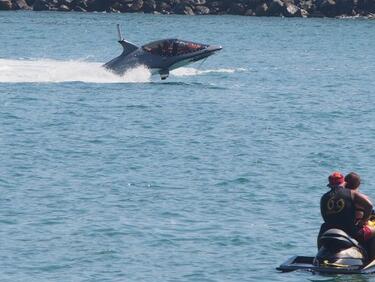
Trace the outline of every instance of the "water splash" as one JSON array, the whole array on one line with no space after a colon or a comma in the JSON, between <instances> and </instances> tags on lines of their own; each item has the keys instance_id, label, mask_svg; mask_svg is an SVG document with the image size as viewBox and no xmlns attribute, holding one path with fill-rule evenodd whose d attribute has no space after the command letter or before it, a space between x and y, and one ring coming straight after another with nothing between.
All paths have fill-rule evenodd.
<instances>
[{"instance_id":1,"label":"water splash","mask_svg":"<svg viewBox=\"0 0 375 282\"><path fill-rule=\"evenodd\" d=\"M245 71L245 69L243 68L237 68L233 69L229 68L213 69L203 70L198 69L189 67L181 67L171 72L171 75L179 77L182 76L191 76L202 75L212 73L233 73L239 71Z\"/></svg>"},{"instance_id":2,"label":"water splash","mask_svg":"<svg viewBox=\"0 0 375 282\"><path fill-rule=\"evenodd\" d=\"M89 62L76 60L68 61L62 61L47 59L25 60L0 59L0 83L51 83L74 82L97 83L145 83L151 81L151 71L143 65L130 70L122 76L118 76L102 67L102 63L96 62ZM232 73L246 70L241 68L234 69L228 68L202 70L190 67L182 67L171 72L171 76L179 77L203 75L213 73Z\"/></svg>"},{"instance_id":3,"label":"water splash","mask_svg":"<svg viewBox=\"0 0 375 282\"><path fill-rule=\"evenodd\" d=\"M140 83L149 82L151 79L151 73L145 66L140 66L127 72L122 76L118 76L108 71L102 67L102 63L95 62L75 61L62 61L45 59L37 60L22 60L0 59L0 83L23 83L28 82L35 83L52 83L71 82L76 81L90 83Z\"/></svg>"}]
</instances>

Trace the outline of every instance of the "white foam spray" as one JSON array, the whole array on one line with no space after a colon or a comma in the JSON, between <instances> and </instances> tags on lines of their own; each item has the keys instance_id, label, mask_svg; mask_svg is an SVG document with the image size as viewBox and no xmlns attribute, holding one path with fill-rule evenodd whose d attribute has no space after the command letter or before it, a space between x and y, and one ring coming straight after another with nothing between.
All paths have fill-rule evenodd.
<instances>
[{"instance_id":1,"label":"white foam spray","mask_svg":"<svg viewBox=\"0 0 375 282\"><path fill-rule=\"evenodd\" d=\"M177 69L176 69L171 72L171 75L179 77L182 76L191 76L202 75L212 73L233 73L239 71L245 71L245 69L243 68L239 68L233 69L229 68L215 69L202 70L194 68L188 67L182 67Z\"/></svg>"},{"instance_id":2,"label":"white foam spray","mask_svg":"<svg viewBox=\"0 0 375 282\"><path fill-rule=\"evenodd\" d=\"M0 59L0 83L52 83L73 82L96 83L146 83L151 81L151 71L143 65L130 70L122 76L118 76L102 67L102 63L96 62L90 62L77 60L65 61L46 59L24 60ZM171 76L179 77L203 75L213 73L233 73L239 71L243 71L246 69L240 68L235 69L227 68L202 70L190 67L182 67L171 72Z\"/></svg>"},{"instance_id":3,"label":"white foam spray","mask_svg":"<svg viewBox=\"0 0 375 282\"><path fill-rule=\"evenodd\" d=\"M102 63L79 61L62 61L45 59L39 60L20 60L0 59L0 83L22 83L26 82L47 83L52 83L71 82L76 81L90 83L140 83L149 82L151 79L151 73L145 66L140 66L127 72L122 76L118 76L114 74L102 67Z\"/></svg>"}]
</instances>

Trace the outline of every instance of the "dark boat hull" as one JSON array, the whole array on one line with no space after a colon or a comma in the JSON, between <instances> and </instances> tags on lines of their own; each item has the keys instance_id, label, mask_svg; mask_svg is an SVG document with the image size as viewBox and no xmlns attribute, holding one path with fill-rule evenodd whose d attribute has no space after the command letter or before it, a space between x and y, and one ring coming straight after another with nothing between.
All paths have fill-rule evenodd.
<instances>
[{"instance_id":1,"label":"dark boat hull","mask_svg":"<svg viewBox=\"0 0 375 282\"><path fill-rule=\"evenodd\" d=\"M358 266L335 265L319 266L313 265L314 257L300 256L293 256L278 267L276 269L283 272L289 272L299 270L312 272L316 273L327 274L375 274L375 260L371 262L362 268L358 268Z\"/></svg>"}]
</instances>

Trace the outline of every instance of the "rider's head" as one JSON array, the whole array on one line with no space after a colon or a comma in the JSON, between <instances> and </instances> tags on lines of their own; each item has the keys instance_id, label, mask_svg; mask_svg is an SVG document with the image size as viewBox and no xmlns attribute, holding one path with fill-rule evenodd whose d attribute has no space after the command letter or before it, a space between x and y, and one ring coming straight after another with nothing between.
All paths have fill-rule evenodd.
<instances>
[{"instance_id":1,"label":"rider's head","mask_svg":"<svg viewBox=\"0 0 375 282\"><path fill-rule=\"evenodd\" d=\"M345 176L346 188L353 190L359 188L361 181L360 182L360 177L357 173L353 172L351 172Z\"/></svg>"},{"instance_id":2,"label":"rider's head","mask_svg":"<svg viewBox=\"0 0 375 282\"><path fill-rule=\"evenodd\" d=\"M339 172L333 172L328 178L329 183L328 186L331 187L343 186L345 182L344 181L344 175Z\"/></svg>"}]
</instances>

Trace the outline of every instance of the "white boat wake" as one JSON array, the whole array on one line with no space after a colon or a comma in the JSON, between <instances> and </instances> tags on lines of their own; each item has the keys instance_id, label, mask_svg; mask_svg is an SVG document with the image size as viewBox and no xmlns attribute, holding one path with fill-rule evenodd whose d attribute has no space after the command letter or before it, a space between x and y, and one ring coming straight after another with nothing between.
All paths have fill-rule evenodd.
<instances>
[{"instance_id":1,"label":"white boat wake","mask_svg":"<svg viewBox=\"0 0 375 282\"><path fill-rule=\"evenodd\" d=\"M96 83L144 83L151 82L151 71L142 65L127 72L122 77L114 74L102 67L102 63L96 62L89 62L76 60L68 61L63 61L47 59L26 60L0 59L0 83L54 83L73 82ZM171 75L177 77L203 75L213 73L233 73L244 69L224 69L202 70L189 67L184 67L172 71Z\"/></svg>"},{"instance_id":2,"label":"white boat wake","mask_svg":"<svg viewBox=\"0 0 375 282\"><path fill-rule=\"evenodd\" d=\"M180 76L192 76L203 75L213 73L233 73L242 71L246 71L245 70L244 68L238 68L234 69L230 68L212 69L205 70L188 67L181 67L171 72L171 75L179 77Z\"/></svg>"},{"instance_id":3,"label":"white boat wake","mask_svg":"<svg viewBox=\"0 0 375 282\"><path fill-rule=\"evenodd\" d=\"M136 68L124 74L124 76L118 76L114 74L102 67L102 63L79 61L62 61L45 59L41 60L20 60L0 59L0 83L25 83L29 82L40 83L51 83L74 82L99 83L140 83L149 82L151 79L151 74L149 70L142 66Z\"/></svg>"}]
</instances>

